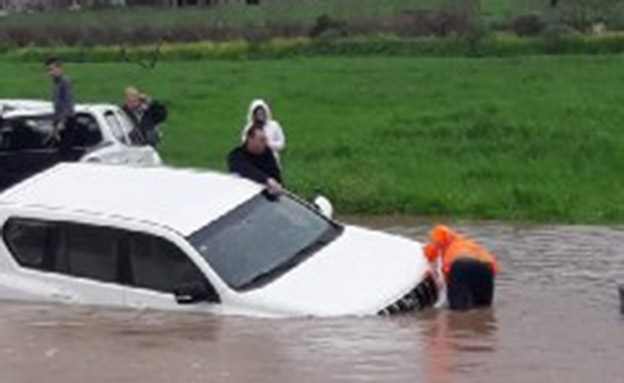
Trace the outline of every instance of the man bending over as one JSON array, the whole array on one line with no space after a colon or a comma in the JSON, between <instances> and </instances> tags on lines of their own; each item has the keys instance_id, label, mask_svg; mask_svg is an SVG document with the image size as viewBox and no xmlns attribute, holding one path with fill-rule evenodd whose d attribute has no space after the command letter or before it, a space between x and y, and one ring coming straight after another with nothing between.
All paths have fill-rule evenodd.
<instances>
[{"instance_id":1,"label":"man bending over","mask_svg":"<svg viewBox=\"0 0 624 383\"><path fill-rule=\"evenodd\" d=\"M282 189L282 178L281 171L273 152L268 146L266 134L261 126L253 125L246 133L243 144L233 149L229 154L227 158L230 173L235 173L243 177L265 185L271 193L280 193Z\"/></svg>"}]
</instances>

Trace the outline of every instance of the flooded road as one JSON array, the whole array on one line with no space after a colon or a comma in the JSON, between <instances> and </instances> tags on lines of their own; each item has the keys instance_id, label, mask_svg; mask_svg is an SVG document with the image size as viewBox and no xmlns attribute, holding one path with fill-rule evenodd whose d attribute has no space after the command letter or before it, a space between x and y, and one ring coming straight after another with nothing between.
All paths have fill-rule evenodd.
<instances>
[{"instance_id":1,"label":"flooded road","mask_svg":"<svg viewBox=\"0 0 624 383\"><path fill-rule=\"evenodd\" d=\"M582 226L515 227L493 224L453 225L482 242L497 254L501 264L495 308L489 311L456 314L434 309L417 315L389 318L295 319L283 320L224 318L151 312L112 311L99 309L0 303L0 382L147 382L151 383L192 382L369 382L477 383L624 382L624 316L620 316L616 285L624 282L624 229ZM423 240L428 226L414 221L388 218L384 219L357 219L360 224Z\"/></svg>"}]
</instances>

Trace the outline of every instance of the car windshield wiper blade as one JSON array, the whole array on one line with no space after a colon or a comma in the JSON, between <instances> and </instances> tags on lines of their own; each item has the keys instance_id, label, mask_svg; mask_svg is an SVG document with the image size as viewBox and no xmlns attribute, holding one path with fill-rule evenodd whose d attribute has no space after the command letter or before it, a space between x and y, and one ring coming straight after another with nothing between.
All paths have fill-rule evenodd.
<instances>
[{"instance_id":1,"label":"car windshield wiper blade","mask_svg":"<svg viewBox=\"0 0 624 383\"><path fill-rule=\"evenodd\" d=\"M313 253L320 248L330 243L333 238L333 230L330 228L322 234L314 241L307 246L298 251L295 255L286 261L271 269L263 272L257 275L247 282L243 283L240 287L240 289L245 290L249 289L260 284L264 281L271 279L273 276L282 274L284 272L289 270L301 262L309 255Z\"/></svg>"},{"instance_id":2,"label":"car windshield wiper blade","mask_svg":"<svg viewBox=\"0 0 624 383\"><path fill-rule=\"evenodd\" d=\"M240 287L241 290L247 290L253 287L258 285L267 280L270 280L273 276L278 275L290 269L299 263L299 253L293 257L273 268L263 272L257 275L250 280L242 284Z\"/></svg>"}]
</instances>

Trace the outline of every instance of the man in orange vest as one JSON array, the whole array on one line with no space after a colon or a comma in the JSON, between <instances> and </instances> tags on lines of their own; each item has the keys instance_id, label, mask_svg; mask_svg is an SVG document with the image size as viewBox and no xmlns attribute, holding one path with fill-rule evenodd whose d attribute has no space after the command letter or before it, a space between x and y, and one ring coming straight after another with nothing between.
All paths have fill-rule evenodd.
<instances>
[{"instance_id":1,"label":"man in orange vest","mask_svg":"<svg viewBox=\"0 0 624 383\"><path fill-rule=\"evenodd\" d=\"M447 297L450 310L467 310L473 308L488 307L492 304L494 292L494 280L498 270L498 266L495 256L480 245L443 225L436 225L430 233L430 242L424 247L424 254L431 263L441 262L441 269L447 288Z\"/></svg>"}]
</instances>

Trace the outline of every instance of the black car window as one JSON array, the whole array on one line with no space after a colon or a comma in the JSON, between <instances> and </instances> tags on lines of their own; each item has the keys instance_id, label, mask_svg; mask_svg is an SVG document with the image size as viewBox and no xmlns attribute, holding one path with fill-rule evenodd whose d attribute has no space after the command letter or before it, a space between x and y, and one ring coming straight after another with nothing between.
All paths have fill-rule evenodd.
<instances>
[{"instance_id":1,"label":"black car window","mask_svg":"<svg viewBox=\"0 0 624 383\"><path fill-rule=\"evenodd\" d=\"M55 266L56 271L63 272L70 275L92 279L105 282L117 282L117 241L119 237L118 230L102 227L65 223L62 232L60 251Z\"/></svg>"},{"instance_id":2,"label":"black car window","mask_svg":"<svg viewBox=\"0 0 624 383\"><path fill-rule=\"evenodd\" d=\"M53 123L54 119L52 115L37 115L39 116L11 118L0 120L0 151L12 153L14 152L49 149L54 148L52 139ZM75 119L75 129L73 146L77 148L86 148L95 146L101 143L103 138L99 124L93 115L86 113L78 113Z\"/></svg>"},{"instance_id":3,"label":"black car window","mask_svg":"<svg viewBox=\"0 0 624 383\"><path fill-rule=\"evenodd\" d=\"M9 118L0 120L0 150L4 152L17 152L27 150L37 150L49 148L49 140L51 136L53 128L53 118L49 115L43 115L41 116L27 117Z\"/></svg>"},{"instance_id":4,"label":"black car window","mask_svg":"<svg viewBox=\"0 0 624 383\"><path fill-rule=\"evenodd\" d=\"M85 113L80 113L76 115L76 128L75 147L91 147L99 145L103 140L102 133L99 124L93 115Z\"/></svg>"},{"instance_id":5,"label":"black car window","mask_svg":"<svg viewBox=\"0 0 624 383\"><path fill-rule=\"evenodd\" d=\"M204 282L216 296L216 292L198 268L180 248L165 239L147 234L99 226L73 223L17 218L11 218L4 224L3 237L12 255L21 266L44 271L50 271L105 282L113 282L172 294L175 288L187 283Z\"/></svg>"},{"instance_id":6,"label":"black car window","mask_svg":"<svg viewBox=\"0 0 624 383\"><path fill-rule=\"evenodd\" d=\"M10 219L4 226L3 237L12 255L21 266L46 271L51 271L107 282L117 282L118 268L116 246L116 241L119 235L116 229L69 223L43 221L31 219Z\"/></svg>"},{"instance_id":7,"label":"black car window","mask_svg":"<svg viewBox=\"0 0 624 383\"><path fill-rule=\"evenodd\" d=\"M204 281L205 278L202 273L186 254L175 245L163 239L143 234L132 234L129 239L129 261L132 277L132 285L143 288L169 293L181 285L187 283Z\"/></svg>"},{"instance_id":8,"label":"black car window","mask_svg":"<svg viewBox=\"0 0 624 383\"><path fill-rule=\"evenodd\" d=\"M46 255L46 251L51 231L50 225L42 222L27 220L11 220L5 225L4 232L4 240L15 259L21 266L38 269L44 269L44 262Z\"/></svg>"}]
</instances>

